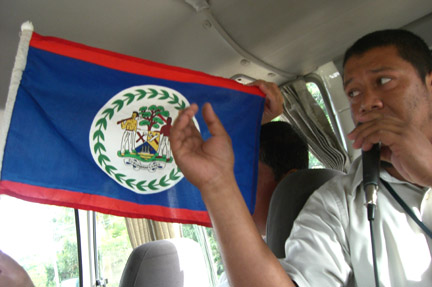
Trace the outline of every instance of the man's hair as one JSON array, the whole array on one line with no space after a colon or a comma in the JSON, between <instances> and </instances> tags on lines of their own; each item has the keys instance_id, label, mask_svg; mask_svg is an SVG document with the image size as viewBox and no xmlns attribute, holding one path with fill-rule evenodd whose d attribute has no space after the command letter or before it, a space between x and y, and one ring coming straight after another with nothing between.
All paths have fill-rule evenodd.
<instances>
[{"instance_id":1,"label":"man's hair","mask_svg":"<svg viewBox=\"0 0 432 287\"><path fill-rule=\"evenodd\" d=\"M287 172L293 169L303 169L308 168L308 146L306 142L300 134L296 132L292 126L288 123L279 121L280 122L269 122L261 126L260 143L259 160L271 167L276 181L280 181Z\"/></svg>"},{"instance_id":2,"label":"man's hair","mask_svg":"<svg viewBox=\"0 0 432 287\"><path fill-rule=\"evenodd\" d=\"M353 56L359 56L374 48L388 46L394 46L397 50L400 57L411 64L416 70L422 81L424 82L426 75L432 72L432 55L425 41L413 33L402 29L395 29L393 30L384 30L373 32L364 36L355 42L346 52L344 57L343 66L345 66L346 62Z\"/></svg>"}]
</instances>

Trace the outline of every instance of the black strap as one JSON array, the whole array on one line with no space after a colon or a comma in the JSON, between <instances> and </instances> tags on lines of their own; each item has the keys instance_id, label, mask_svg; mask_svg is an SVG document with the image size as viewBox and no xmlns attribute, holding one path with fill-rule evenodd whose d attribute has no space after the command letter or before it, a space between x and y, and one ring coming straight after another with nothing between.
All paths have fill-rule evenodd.
<instances>
[{"instance_id":1,"label":"black strap","mask_svg":"<svg viewBox=\"0 0 432 287\"><path fill-rule=\"evenodd\" d=\"M376 251L375 238L373 230L373 220L369 220L370 228L370 233L372 248L372 252L373 266L374 272L375 286L378 287L380 286L379 281L379 277L378 266L376 258Z\"/></svg>"},{"instance_id":2,"label":"black strap","mask_svg":"<svg viewBox=\"0 0 432 287\"><path fill-rule=\"evenodd\" d=\"M381 179L381 181L390 193L401 206L405 211L417 224L432 240L432 233L430 229L421 221L420 221L414 213L407 205L403 200L394 190L389 183Z\"/></svg>"}]
</instances>

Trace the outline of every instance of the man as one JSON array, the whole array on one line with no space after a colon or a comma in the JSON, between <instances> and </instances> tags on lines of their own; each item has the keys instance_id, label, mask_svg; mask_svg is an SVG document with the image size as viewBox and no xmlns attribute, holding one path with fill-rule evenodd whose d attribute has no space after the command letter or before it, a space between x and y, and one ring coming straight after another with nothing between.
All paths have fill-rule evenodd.
<instances>
[{"instance_id":1,"label":"man","mask_svg":"<svg viewBox=\"0 0 432 287\"><path fill-rule=\"evenodd\" d=\"M308 147L306 142L294 129L288 122L270 122L261 126L258 171L258 177L255 209L252 218L261 236L265 239L266 233L266 224L271 197L276 187L283 178L288 175L299 170L308 168ZM224 272L219 279L218 287L226 287L230 286Z\"/></svg>"},{"instance_id":2,"label":"man","mask_svg":"<svg viewBox=\"0 0 432 287\"><path fill-rule=\"evenodd\" d=\"M355 148L361 148L366 151L374 144L381 142L381 160L385 162L380 174L381 181L376 214L372 229L375 234L377 265L379 286L432 286L432 273L431 240L398 203L381 182L386 181L425 225L432 227L432 205L430 197L432 182L432 58L427 46L422 40L413 34L402 30L387 30L369 34L359 40L347 51L344 66L344 89L349 99L354 123L359 124L349 135ZM228 275L233 286L375 286L369 229L362 186L362 167L360 159L355 162L348 175L334 178L324 185L313 194L297 219L290 237L286 243L286 258L281 265L262 241L242 199L232 171L234 162L230 140L210 105L203 106L204 117L213 137L204 143L190 122L198 107L192 104L175 122L172 133L172 146L176 161L187 178L200 189L216 231Z\"/></svg>"},{"instance_id":3,"label":"man","mask_svg":"<svg viewBox=\"0 0 432 287\"><path fill-rule=\"evenodd\" d=\"M308 147L305 141L294 129L289 123L283 122L270 122L261 126L258 170L258 175L257 190L255 210L252 217L257 227L259 232L262 236L266 236L266 224L268 211L271 197L275 188L284 177L298 170L308 168Z\"/></svg>"}]
</instances>

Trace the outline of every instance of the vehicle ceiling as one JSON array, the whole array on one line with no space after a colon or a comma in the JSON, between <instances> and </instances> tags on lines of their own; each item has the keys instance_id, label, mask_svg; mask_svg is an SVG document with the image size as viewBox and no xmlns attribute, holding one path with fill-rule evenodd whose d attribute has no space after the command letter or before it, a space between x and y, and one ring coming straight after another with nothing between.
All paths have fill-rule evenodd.
<instances>
[{"instance_id":1,"label":"vehicle ceiling","mask_svg":"<svg viewBox=\"0 0 432 287\"><path fill-rule=\"evenodd\" d=\"M3 0L0 5L0 34L1 40L0 67L0 111L4 109L9 81L18 43L18 37L21 24L28 20L32 22L36 32L43 35L56 36L88 45L175 66L179 66L229 78L236 74L243 74L276 82L280 84L295 76L312 72L319 66L333 60L338 64L344 51L356 39L364 34L377 29L405 27L419 34L432 46L432 0L350 0L305 0L301 1L285 0L186 0L44 0ZM243 55L229 45L217 30L218 24L242 50ZM193 7L207 3L210 8L199 11Z\"/></svg>"}]
</instances>

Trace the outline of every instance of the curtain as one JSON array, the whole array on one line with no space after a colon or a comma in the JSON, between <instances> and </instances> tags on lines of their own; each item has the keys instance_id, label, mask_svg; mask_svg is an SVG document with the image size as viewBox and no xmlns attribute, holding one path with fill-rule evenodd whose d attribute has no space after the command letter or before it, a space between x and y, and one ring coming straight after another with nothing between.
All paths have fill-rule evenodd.
<instances>
[{"instance_id":1,"label":"curtain","mask_svg":"<svg viewBox=\"0 0 432 287\"><path fill-rule=\"evenodd\" d=\"M175 238L179 238L181 233L179 225L171 223L165 222L161 222L148 219L140 218L125 218L127 230L132 247L135 248L145 243L157 240Z\"/></svg>"},{"instance_id":2,"label":"curtain","mask_svg":"<svg viewBox=\"0 0 432 287\"><path fill-rule=\"evenodd\" d=\"M303 134L307 141L311 151L315 156L319 160L323 163L325 167L346 172L349 165L349 159L348 155L334 133L324 112L307 89L305 79L299 78L280 87L285 100L283 116L286 119Z\"/></svg>"}]
</instances>

